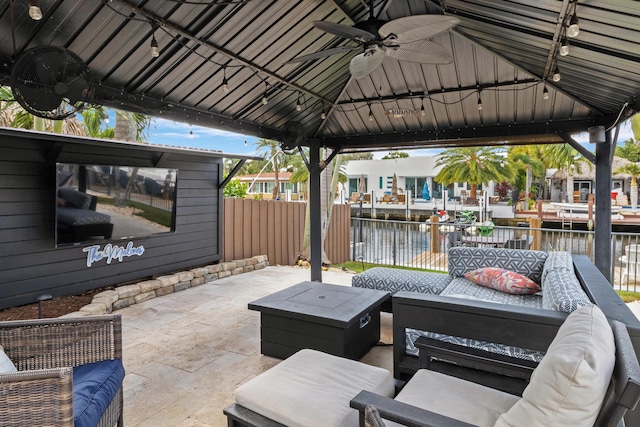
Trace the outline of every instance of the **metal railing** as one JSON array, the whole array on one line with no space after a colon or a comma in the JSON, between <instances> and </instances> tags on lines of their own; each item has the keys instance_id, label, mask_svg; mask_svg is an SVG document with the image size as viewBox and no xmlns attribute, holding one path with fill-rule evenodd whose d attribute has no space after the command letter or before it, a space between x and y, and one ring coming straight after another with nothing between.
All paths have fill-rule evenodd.
<instances>
[{"instance_id":1,"label":"metal railing","mask_svg":"<svg viewBox=\"0 0 640 427\"><path fill-rule=\"evenodd\" d=\"M594 262L595 244L594 231L528 228L528 223L522 223L523 227L491 226L483 226L476 224L459 224L445 223L432 226L428 223L360 218L352 218L351 255L352 260L383 265L400 266L447 272L447 250L453 246L500 247L519 249L535 249L547 252L562 251L588 256ZM611 264L611 276L614 286L618 289L633 291L640 291L640 269L640 233L612 233L610 241L612 257Z\"/></svg>"}]
</instances>

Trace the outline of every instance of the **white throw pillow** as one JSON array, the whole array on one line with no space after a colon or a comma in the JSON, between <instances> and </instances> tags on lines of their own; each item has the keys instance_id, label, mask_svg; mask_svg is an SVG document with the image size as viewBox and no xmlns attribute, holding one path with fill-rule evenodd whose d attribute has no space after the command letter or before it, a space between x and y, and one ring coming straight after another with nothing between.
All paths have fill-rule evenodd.
<instances>
[{"instance_id":1,"label":"white throw pillow","mask_svg":"<svg viewBox=\"0 0 640 427\"><path fill-rule=\"evenodd\" d=\"M588 305L580 308L570 314L559 330L543 359L533 373L520 401L498 419L495 426L521 426L524 419L527 426L593 426L607 390L615 363L615 346L613 333L605 316L596 305Z\"/></svg>"},{"instance_id":2,"label":"white throw pillow","mask_svg":"<svg viewBox=\"0 0 640 427\"><path fill-rule=\"evenodd\" d=\"M5 373L16 372L17 370L15 366L5 353L3 348L4 347L0 346L0 373Z\"/></svg>"}]
</instances>

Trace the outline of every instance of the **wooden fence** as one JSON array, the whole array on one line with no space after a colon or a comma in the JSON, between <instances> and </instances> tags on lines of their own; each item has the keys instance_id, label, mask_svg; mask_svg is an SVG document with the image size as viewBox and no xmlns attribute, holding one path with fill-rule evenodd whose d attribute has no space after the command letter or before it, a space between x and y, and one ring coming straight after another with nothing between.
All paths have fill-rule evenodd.
<instances>
[{"instance_id":1,"label":"wooden fence","mask_svg":"<svg viewBox=\"0 0 640 427\"><path fill-rule=\"evenodd\" d=\"M267 254L270 264L293 265L302 247L305 218L306 203L232 198L224 198L223 243L223 259L227 261ZM333 205L332 220L325 241L325 251L333 264L349 260L350 212L350 205Z\"/></svg>"}]
</instances>

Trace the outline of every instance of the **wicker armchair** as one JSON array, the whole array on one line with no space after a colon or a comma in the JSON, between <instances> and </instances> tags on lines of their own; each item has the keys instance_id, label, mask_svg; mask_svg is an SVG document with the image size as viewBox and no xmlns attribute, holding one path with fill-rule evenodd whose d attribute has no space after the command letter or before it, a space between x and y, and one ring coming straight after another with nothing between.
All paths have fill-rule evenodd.
<instances>
[{"instance_id":1,"label":"wicker armchair","mask_svg":"<svg viewBox=\"0 0 640 427\"><path fill-rule=\"evenodd\" d=\"M91 317L47 319L20 321L0 322L0 344L19 372L11 373L0 373L0 425L7 426L43 425L52 426L74 426L72 368L84 364L113 359L122 358L122 343L121 320L119 314ZM121 386L116 396L112 401L100 420L99 426L122 426L123 400L123 392Z\"/></svg>"}]
</instances>

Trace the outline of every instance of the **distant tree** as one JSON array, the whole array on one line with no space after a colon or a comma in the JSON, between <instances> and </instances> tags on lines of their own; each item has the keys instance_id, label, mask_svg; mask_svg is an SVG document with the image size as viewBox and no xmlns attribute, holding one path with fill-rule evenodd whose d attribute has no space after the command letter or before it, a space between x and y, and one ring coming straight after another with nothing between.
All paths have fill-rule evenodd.
<instances>
[{"instance_id":1,"label":"distant tree","mask_svg":"<svg viewBox=\"0 0 640 427\"><path fill-rule=\"evenodd\" d=\"M438 157L436 164L438 166L444 166L434 178L434 180L446 186L455 182L461 183L466 182L471 184L470 197L477 198L477 185L491 181L498 182L511 180L513 175L510 169L505 166L505 159L495 147L463 147L461 148L454 148L443 151Z\"/></svg>"},{"instance_id":2,"label":"distant tree","mask_svg":"<svg viewBox=\"0 0 640 427\"><path fill-rule=\"evenodd\" d=\"M278 198L280 193L279 186L279 170L282 165L286 164L286 155L280 150L279 141L264 139L259 139L256 145L259 154L265 157L268 161L272 162L274 175L274 181L273 198L274 200Z\"/></svg>"},{"instance_id":3,"label":"distant tree","mask_svg":"<svg viewBox=\"0 0 640 427\"><path fill-rule=\"evenodd\" d=\"M247 183L243 183L238 179L233 179L224 187L223 191L224 197L243 198L245 197L247 193L248 187Z\"/></svg>"},{"instance_id":4,"label":"distant tree","mask_svg":"<svg viewBox=\"0 0 640 427\"><path fill-rule=\"evenodd\" d=\"M381 159L391 159L404 158L408 158L409 156L409 154L405 152L393 151L386 155Z\"/></svg>"},{"instance_id":5,"label":"distant tree","mask_svg":"<svg viewBox=\"0 0 640 427\"><path fill-rule=\"evenodd\" d=\"M631 138L623 142L623 145L617 145L615 151L615 155L619 157L624 158L634 163L640 161L640 148L632 138Z\"/></svg>"},{"instance_id":6,"label":"distant tree","mask_svg":"<svg viewBox=\"0 0 640 427\"><path fill-rule=\"evenodd\" d=\"M344 154L343 157L343 162L347 162L353 160L373 160L373 153L371 152L361 152L357 153L352 153Z\"/></svg>"}]
</instances>

